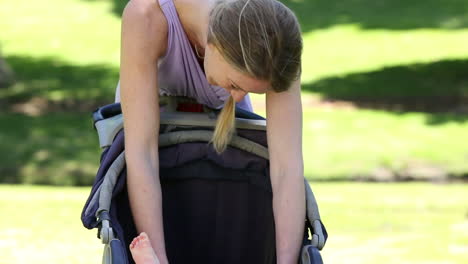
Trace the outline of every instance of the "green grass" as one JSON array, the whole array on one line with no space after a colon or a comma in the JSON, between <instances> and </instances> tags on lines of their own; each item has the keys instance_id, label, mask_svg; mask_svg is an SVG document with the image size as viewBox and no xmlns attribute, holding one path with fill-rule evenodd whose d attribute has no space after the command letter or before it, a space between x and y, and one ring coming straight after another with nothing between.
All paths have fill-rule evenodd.
<instances>
[{"instance_id":1,"label":"green grass","mask_svg":"<svg viewBox=\"0 0 468 264\"><path fill-rule=\"evenodd\" d=\"M9 104L25 102L39 98L46 100L50 103L54 103L65 106L70 111L83 111L84 108L89 112L94 109L98 102L103 102L108 103L113 101L116 84L119 74L117 68L104 64L95 64L83 66L68 63L56 57L39 58L20 56L6 56L6 59L12 68L17 69L15 74L17 81L13 86L8 89L0 90L0 101L5 101L5 106ZM66 105L73 105L75 108Z\"/></svg>"},{"instance_id":2,"label":"green grass","mask_svg":"<svg viewBox=\"0 0 468 264\"><path fill-rule=\"evenodd\" d=\"M411 102L415 108L419 104L426 105L428 110L436 110L438 106L443 106L450 103L454 105L468 102L468 78L464 78L464 72L468 66L468 60L446 60L424 64L420 63L401 66L389 67L370 72L351 74L335 77L325 78L308 85L303 85L303 91L309 91L321 94L328 99L334 99L359 102L364 101L377 103L394 102L400 102L404 105L409 105Z\"/></svg>"},{"instance_id":3,"label":"green grass","mask_svg":"<svg viewBox=\"0 0 468 264\"><path fill-rule=\"evenodd\" d=\"M369 184L357 183L337 184L325 183L312 183L312 188L319 203L321 216L329 232L329 239L322 253L325 263L415 263L466 263L468 259L466 255L468 248L467 185L449 184ZM102 246L96 236L96 230L85 230L80 221L81 211L90 189L86 188L42 187L0 185L0 208L3 216L0 220L0 251L2 255L1 263L15 264L33 262L38 264L45 263L100 263Z\"/></svg>"},{"instance_id":4,"label":"green grass","mask_svg":"<svg viewBox=\"0 0 468 264\"><path fill-rule=\"evenodd\" d=\"M322 217L327 225L330 237L324 256L325 263L465 263L468 259L465 253L468 248L468 230L466 185L397 184L322 184L312 183L311 185L317 197L320 206Z\"/></svg>"},{"instance_id":5,"label":"green grass","mask_svg":"<svg viewBox=\"0 0 468 264\"><path fill-rule=\"evenodd\" d=\"M376 169L385 169L402 176L409 176L422 179L431 177L417 174L423 169L429 168L433 171L440 172L436 178L442 179L446 176L461 176L468 171L468 143L462 140L468 128L468 121L452 114L429 114L417 113L391 114L381 111L359 110L307 109L304 113L304 160L306 177L312 180L374 178ZM23 182L31 184L79 185L92 183L99 163L99 151L97 136L92 128L90 114L55 113L46 116L34 117L18 114L0 114L0 123L9 125L3 127L0 136L0 153L6 153L0 161L0 173L3 182Z\"/></svg>"},{"instance_id":6,"label":"green grass","mask_svg":"<svg viewBox=\"0 0 468 264\"><path fill-rule=\"evenodd\" d=\"M341 111L317 109L315 110L306 110L304 114L304 151L305 173L309 179L355 178L368 177L378 168L384 168L399 173L404 173L408 168L426 166L435 167L447 173L456 174L462 174L468 170L468 142L462 140L468 128L467 119L459 121L455 115L432 115L420 113L389 114L384 112L364 110L354 111ZM424 175L411 175L417 178Z\"/></svg>"},{"instance_id":7,"label":"green grass","mask_svg":"<svg viewBox=\"0 0 468 264\"><path fill-rule=\"evenodd\" d=\"M391 174L391 179L441 180L451 178L465 177L468 170L468 144L463 139L468 127L468 116L451 113L433 113L367 110L355 108L349 108L315 107L304 107L303 118L303 149L305 176L310 180L330 180L377 179L378 173L382 169ZM304 103L317 100L310 96L303 96ZM265 116L265 110L261 104L257 108L260 115ZM263 96L255 95L252 100L259 101L264 100Z\"/></svg>"},{"instance_id":8,"label":"green grass","mask_svg":"<svg viewBox=\"0 0 468 264\"><path fill-rule=\"evenodd\" d=\"M117 67L119 62L120 28L120 19L112 14L112 1L52 0L47 2L47 4L22 0L11 3L5 0L0 0L1 7L0 12L0 29L1 33L0 40L2 52L8 56L32 57L37 59L51 56L74 65L107 64ZM46 74L47 68L42 70Z\"/></svg>"},{"instance_id":9,"label":"green grass","mask_svg":"<svg viewBox=\"0 0 468 264\"><path fill-rule=\"evenodd\" d=\"M466 12L468 5L466 1L462 0L447 0L442 3L438 0L413 1L397 0L383 0L379 1L363 0L357 0L342 2L336 2L324 0L282 0L287 6L294 10L302 26L302 31L307 32L319 29L326 29L336 25L357 24L364 29L369 30L379 29L396 30L413 30L429 28L444 29L458 29L465 28L468 24L468 16Z\"/></svg>"},{"instance_id":10,"label":"green grass","mask_svg":"<svg viewBox=\"0 0 468 264\"><path fill-rule=\"evenodd\" d=\"M302 77L304 84L310 84L320 79L374 71L386 67L402 66L408 64L436 62L440 60L468 58L468 48L463 44L468 42L468 30L465 26L468 22L466 14L466 2L459 0L452 0L442 5L439 1L430 1L423 4L403 1L379 1L362 0L339 4L322 1L283 1L296 12L302 25L304 38L303 73ZM0 42L3 52L8 56L32 57L36 60L42 58L54 58L62 62L78 65L105 65L116 68L119 64L120 22L119 15L126 1L94 1L72 0L63 1L51 0L48 5L22 0L13 2L1 0ZM405 84L405 77L397 83Z\"/></svg>"},{"instance_id":11,"label":"green grass","mask_svg":"<svg viewBox=\"0 0 468 264\"><path fill-rule=\"evenodd\" d=\"M444 29L432 28L408 30L370 29L363 28L358 24L337 25L329 28L315 30L304 34L303 75L303 83L310 83L327 77L341 77L349 74L371 72L385 67L402 66L408 64L435 62L441 60L463 58L468 58L468 48L465 44L468 40L468 29ZM405 78L399 81L404 84Z\"/></svg>"},{"instance_id":12,"label":"green grass","mask_svg":"<svg viewBox=\"0 0 468 264\"><path fill-rule=\"evenodd\" d=\"M2 182L37 184L72 185L88 185L92 183L99 163L99 146L97 135L92 127L90 114L68 113L58 113L37 117L32 117L25 115L0 113L0 122L2 126L0 136L0 151L2 158L0 162L0 178Z\"/></svg>"},{"instance_id":13,"label":"green grass","mask_svg":"<svg viewBox=\"0 0 468 264\"><path fill-rule=\"evenodd\" d=\"M64 188L36 187L24 186L20 187L8 186L0 186L0 207L3 216L0 220L0 252L2 252L2 259L0 263L11 264L16 264L32 262L37 264L44 263L99 263L99 256L102 250L100 243L96 238L97 231L89 231L84 228L79 220L82 208L89 192L89 188Z\"/></svg>"}]
</instances>

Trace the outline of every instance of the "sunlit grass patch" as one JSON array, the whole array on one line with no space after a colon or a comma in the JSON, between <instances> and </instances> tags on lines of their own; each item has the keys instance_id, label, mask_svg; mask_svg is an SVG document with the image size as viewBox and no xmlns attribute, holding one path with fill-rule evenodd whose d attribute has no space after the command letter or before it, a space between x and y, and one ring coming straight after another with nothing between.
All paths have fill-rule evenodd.
<instances>
[{"instance_id":1,"label":"sunlit grass patch","mask_svg":"<svg viewBox=\"0 0 468 264\"><path fill-rule=\"evenodd\" d=\"M466 251L468 243L467 197L468 187L462 184L379 184L354 183L310 183L319 205L321 216L329 234L329 238L322 254L325 263L457 263L462 264L466 262ZM89 231L81 225L80 214L90 190L90 187L82 188L0 185L0 207L3 216L0 220L0 252L2 252L2 263L15 264L34 262L39 264L46 263L100 263L103 246L96 237L96 229Z\"/></svg>"},{"instance_id":2,"label":"sunlit grass patch","mask_svg":"<svg viewBox=\"0 0 468 264\"><path fill-rule=\"evenodd\" d=\"M432 28L411 30L369 29L362 28L357 25L339 25L329 28L312 31L304 34L303 75L302 79L304 83L308 83L331 76L340 77L347 74L374 71L386 67L420 63L427 63L441 60L452 59L468 58L468 48L464 43L468 43L468 29L453 30Z\"/></svg>"},{"instance_id":3,"label":"sunlit grass patch","mask_svg":"<svg viewBox=\"0 0 468 264\"><path fill-rule=\"evenodd\" d=\"M339 178L343 179L375 177L379 169L385 169L388 173L412 176L424 178L424 175L419 175L425 168L433 173L436 178L443 178L451 174L461 174L468 170L468 144L463 139L468 127L468 119L458 119L456 115L446 114L402 113L390 113L382 111L362 110L318 109L307 109L304 113L304 125L303 129L305 173L309 179L326 179ZM396 175L387 175L391 178Z\"/></svg>"}]
</instances>

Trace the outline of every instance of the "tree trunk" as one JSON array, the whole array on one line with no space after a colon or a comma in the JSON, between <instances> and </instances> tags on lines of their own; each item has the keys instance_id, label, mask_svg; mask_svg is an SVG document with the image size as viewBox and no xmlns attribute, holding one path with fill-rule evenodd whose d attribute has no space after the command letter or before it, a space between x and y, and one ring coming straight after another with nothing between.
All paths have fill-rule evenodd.
<instances>
[{"instance_id":1,"label":"tree trunk","mask_svg":"<svg viewBox=\"0 0 468 264\"><path fill-rule=\"evenodd\" d=\"M7 63L2 57L0 54L0 88L4 88L8 87L14 83L13 71L12 70Z\"/></svg>"}]
</instances>

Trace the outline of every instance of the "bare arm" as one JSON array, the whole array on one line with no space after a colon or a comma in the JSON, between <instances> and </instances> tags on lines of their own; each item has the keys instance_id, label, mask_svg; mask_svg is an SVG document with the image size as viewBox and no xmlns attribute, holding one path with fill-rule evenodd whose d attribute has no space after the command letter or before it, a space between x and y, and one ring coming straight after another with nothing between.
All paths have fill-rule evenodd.
<instances>
[{"instance_id":1,"label":"bare arm","mask_svg":"<svg viewBox=\"0 0 468 264\"><path fill-rule=\"evenodd\" d=\"M303 167L302 144L302 110L300 94L300 82L298 79L288 91L280 93L268 92L266 97L267 123L267 130L270 160L270 172L273 191L273 206L275 221L277 260L278 264L289 263L297 263L304 231L305 211L305 197Z\"/></svg>"},{"instance_id":2,"label":"bare arm","mask_svg":"<svg viewBox=\"0 0 468 264\"><path fill-rule=\"evenodd\" d=\"M157 87L157 60L165 52L167 40L167 23L156 0L134 0L129 2L124 11L122 18L120 80L121 88L121 102L124 119L125 135L125 154L127 170L127 185L130 204L136 227L138 232L146 232L150 238L153 247L161 263L167 263L167 259L164 241L161 188L159 178L158 140L159 126L159 91Z\"/></svg>"}]
</instances>

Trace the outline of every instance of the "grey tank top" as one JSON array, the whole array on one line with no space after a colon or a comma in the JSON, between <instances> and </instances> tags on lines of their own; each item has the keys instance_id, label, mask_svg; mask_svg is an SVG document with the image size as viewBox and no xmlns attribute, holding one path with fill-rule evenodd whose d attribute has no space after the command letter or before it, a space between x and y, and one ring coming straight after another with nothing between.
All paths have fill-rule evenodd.
<instances>
[{"instance_id":1,"label":"grey tank top","mask_svg":"<svg viewBox=\"0 0 468 264\"><path fill-rule=\"evenodd\" d=\"M172 0L158 0L161 8L167 20L168 28L168 42L166 54L158 62L158 86L161 95L170 96L183 96L195 99L198 103L206 105L212 108L221 108L229 97L229 93L222 87L210 85L207 80L203 70L187 37L181 23L174 4ZM253 111L250 99L248 95L240 102L236 105L246 110ZM120 81L116 91L116 102L120 102Z\"/></svg>"}]
</instances>

